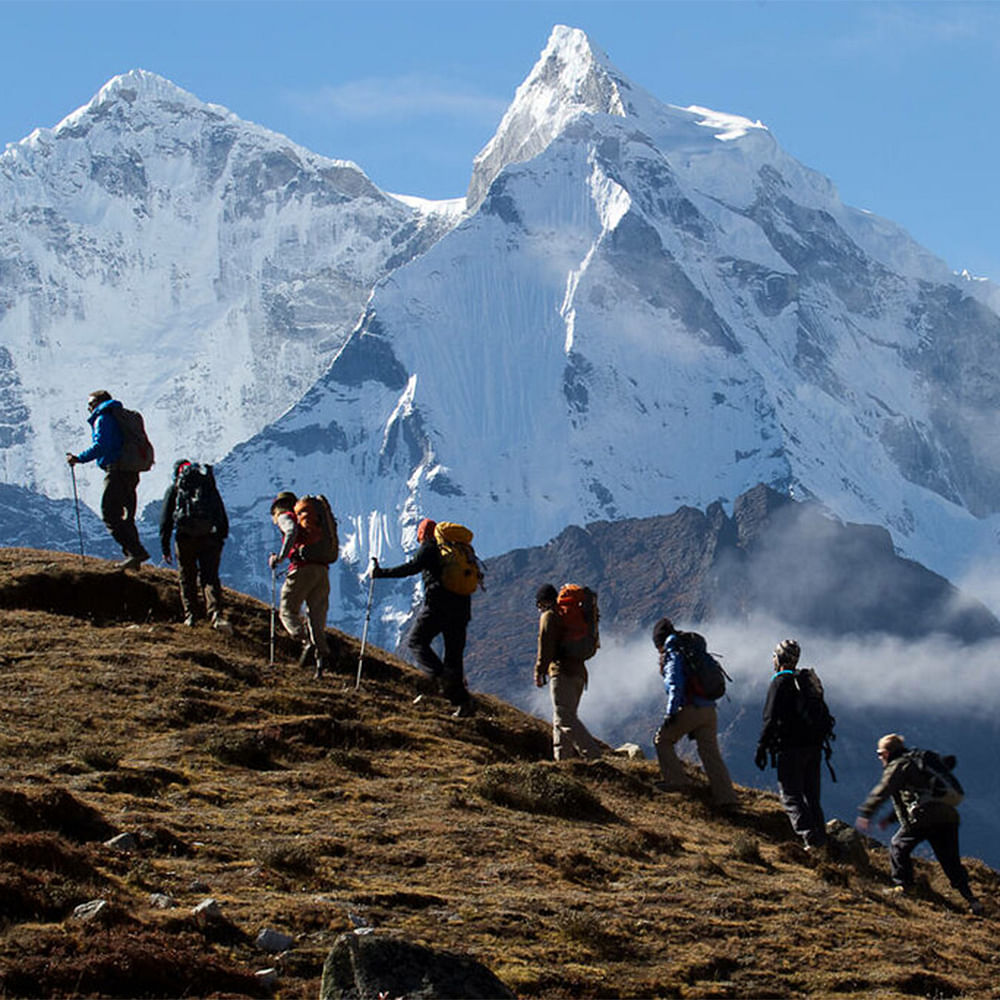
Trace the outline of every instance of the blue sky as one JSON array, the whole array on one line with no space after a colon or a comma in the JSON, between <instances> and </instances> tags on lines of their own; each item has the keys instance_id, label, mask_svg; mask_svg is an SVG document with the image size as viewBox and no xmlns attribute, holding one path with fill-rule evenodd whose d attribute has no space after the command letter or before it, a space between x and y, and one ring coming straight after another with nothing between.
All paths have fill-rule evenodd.
<instances>
[{"instance_id":1,"label":"blue sky","mask_svg":"<svg viewBox=\"0 0 1000 1000\"><path fill-rule=\"evenodd\" d=\"M1000 280L1000 102L1000 3L758 2L682 2L482 0L379 2L239 2L60 2L0 0L0 144L17 141L38 126L51 126L90 98L110 77L137 67L160 73L204 100L219 103L322 154L354 160L386 191L437 198L463 195L474 156L488 139L557 22L583 28L624 74L669 104L697 104L763 121L788 152L832 179L846 202L893 219L953 267Z\"/></svg>"}]
</instances>

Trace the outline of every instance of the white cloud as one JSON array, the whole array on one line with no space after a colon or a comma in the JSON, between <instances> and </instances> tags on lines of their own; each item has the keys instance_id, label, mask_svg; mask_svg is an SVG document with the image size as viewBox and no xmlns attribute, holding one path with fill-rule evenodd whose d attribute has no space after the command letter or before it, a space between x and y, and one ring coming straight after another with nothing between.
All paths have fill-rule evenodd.
<instances>
[{"instance_id":1,"label":"white cloud","mask_svg":"<svg viewBox=\"0 0 1000 1000\"><path fill-rule=\"evenodd\" d=\"M465 90L461 85L438 78L415 74L396 77L371 77L323 87L310 92L292 91L286 93L286 101L301 111L312 116L360 120L413 117L446 117L498 122L506 109L508 101Z\"/></svg>"}]
</instances>

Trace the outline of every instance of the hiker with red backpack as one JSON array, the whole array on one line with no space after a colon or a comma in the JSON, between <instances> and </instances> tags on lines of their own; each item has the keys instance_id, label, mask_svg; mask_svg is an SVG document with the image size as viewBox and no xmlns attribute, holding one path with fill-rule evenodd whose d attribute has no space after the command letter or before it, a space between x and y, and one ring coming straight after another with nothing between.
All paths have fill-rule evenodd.
<instances>
[{"instance_id":1,"label":"hiker with red backpack","mask_svg":"<svg viewBox=\"0 0 1000 1000\"><path fill-rule=\"evenodd\" d=\"M899 827L891 838L889 852L891 878L894 884L891 892L904 895L912 889L915 880L911 853L923 840L928 842L951 885L960 893L973 914L982 915L984 907L971 890L968 873L961 860L959 844L959 815L957 808L965 794L953 771L956 761L950 754L943 757L932 751L906 747L903 736L893 733L884 736L878 741L876 753L884 770L881 779L858 810L856 829L868 834L871 820L884 802L891 799ZM882 829L890 823L887 817L878 824Z\"/></svg>"},{"instance_id":2,"label":"hiker with red backpack","mask_svg":"<svg viewBox=\"0 0 1000 1000\"><path fill-rule=\"evenodd\" d=\"M712 799L717 808L728 812L738 805L738 799L718 745L716 700L724 693L724 682L721 664L705 650L705 641L698 633L678 631L669 618L662 618L654 625L652 638L659 655L659 667L667 695L665 718L654 738L662 779L659 787L666 791L688 790L693 784L675 751L675 744L686 735L695 741L699 757L709 782ZM709 683L708 674L714 675Z\"/></svg>"},{"instance_id":3,"label":"hiker with red backpack","mask_svg":"<svg viewBox=\"0 0 1000 1000\"><path fill-rule=\"evenodd\" d=\"M780 799L795 833L802 838L805 849L810 851L822 848L827 842L825 819L820 800L823 755L826 750L828 767L834 720L826 705L822 685L814 670L796 669L802 651L795 639L785 639L775 648L772 659L774 671L763 710L763 723L754 761L762 771L769 761L776 767Z\"/></svg>"},{"instance_id":4,"label":"hiker with red backpack","mask_svg":"<svg viewBox=\"0 0 1000 1000\"><path fill-rule=\"evenodd\" d=\"M214 629L228 632L231 628L223 613L223 596L219 573L222 550L229 531L228 516L216 484L212 466L195 464L186 459L179 459L174 466L174 477L165 494L161 510L160 529L161 552L166 563L171 564L171 536L174 535L182 606L185 626L193 627L201 616L199 591L203 591L206 613Z\"/></svg>"},{"instance_id":5,"label":"hiker with red backpack","mask_svg":"<svg viewBox=\"0 0 1000 1000\"><path fill-rule=\"evenodd\" d=\"M101 503L102 518L112 537L122 548L125 559L115 565L120 569L137 569L151 556L140 540L135 522L137 503L137 489L141 472L152 468L154 457L153 448L146 436L141 416L135 411L128 411L105 390L97 390L88 397L88 419L92 432L92 445L80 454L66 453L67 462L71 467L93 461L106 473Z\"/></svg>"},{"instance_id":6,"label":"hiker with red backpack","mask_svg":"<svg viewBox=\"0 0 1000 1000\"><path fill-rule=\"evenodd\" d=\"M408 637L408 645L419 669L435 680L441 693L454 707L453 715L457 718L475 715L475 704L468 690L464 675L464 651L468 623L471 617L471 595L481 585L482 571L471 545L472 533L467 527L449 522L437 522L425 517L419 522L417 530L418 549L411 559L397 567L383 568L373 559L372 579L399 578L422 574L424 597ZM442 659L433 648L431 643L439 634L443 640L444 654Z\"/></svg>"},{"instance_id":7,"label":"hiker with red backpack","mask_svg":"<svg viewBox=\"0 0 1000 1000\"><path fill-rule=\"evenodd\" d=\"M323 495L297 497L293 492L283 491L277 495L270 508L272 520L282 533L282 544L279 552L269 554L268 563L273 573L282 561L288 559L289 567L281 589L278 614L283 626L290 636L303 642L299 665L305 667L311 658L315 658L314 679L321 679L328 664L329 652L325 629L330 595L329 564L337 560L339 546L336 522L327 499ZM300 615L303 602L308 610L305 619Z\"/></svg>"},{"instance_id":8,"label":"hiker with red backpack","mask_svg":"<svg viewBox=\"0 0 1000 1000\"><path fill-rule=\"evenodd\" d=\"M537 653L533 677L538 688L549 682L553 711L553 756L556 761L577 757L594 758L602 755L602 746L590 733L578 716L578 706L589 679L585 660L594 655L599 645L597 600L594 592L586 588L568 584L559 591L550 583L539 588L536 594L536 605L540 613Z\"/></svg>"}]
</instances>

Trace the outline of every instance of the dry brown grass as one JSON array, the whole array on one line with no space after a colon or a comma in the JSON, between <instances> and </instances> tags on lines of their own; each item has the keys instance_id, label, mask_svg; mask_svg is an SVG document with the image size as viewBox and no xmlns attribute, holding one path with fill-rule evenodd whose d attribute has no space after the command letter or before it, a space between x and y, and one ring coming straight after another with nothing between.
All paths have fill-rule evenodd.
<instances>
[{"instance_id":1,"label":"dry brown grass","mask_svg":"<svg viewBox=\"0 0 1000 1000\"><path fill-rule=\"evenodd\" d=\"M99 561L31 551L0 550L0 686L5 710L0 742L4 771L0 794L0 995L97 996L256 995L255 970L277 965L280 997L316 997L323 960L337 935L359 923L480 959L524 997L904 997L1000 997L1000 953L994 922L966 916L935 865L918 863L927 886L922 899L888 900L885 852L876 852L871 873L812 859L795 846L773 795L743 789L741 815L717 817L701 787L693 797L657 794L651 762L549 763L547 725L489 697L473 720L454 720L437 697L413 701L419 678L390 655L377 653L360 691L353 690L357 640L332 632L335 674L317 683L294 666L294 648L282 642L278 666L267 668L267 610L257 602L232 594L233 638L179 625L173 572L147 570L126 577ZM263 926L294 935L296 947L277 959L257 951L252 941ZM74 905L99 896L112 904L103 927L68 920ZM995 916L996 872L971 861L974 886ZM225 921L200 927L189 911L209 895L220 901ZM120 830L137 834L141 847L128 855L109 850L101 842ZM178 908L160 911L149 904L152 891L171 895Z\"/></svg>"}]
</instances>

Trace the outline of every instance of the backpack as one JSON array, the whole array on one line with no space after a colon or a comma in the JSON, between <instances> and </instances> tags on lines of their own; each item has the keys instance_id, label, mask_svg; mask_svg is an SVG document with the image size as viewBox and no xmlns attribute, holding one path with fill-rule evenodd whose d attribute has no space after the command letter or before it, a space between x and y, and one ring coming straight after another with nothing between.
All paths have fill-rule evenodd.
<instances>
[{"instance_id":1,"label":"backpack","mask_svg":"<svg viewBox=\"0 0 1000 1000\"><path fill-rule=\"evenodd\" d=\"M706 640L700 634L693 632L676 632L674 641L682 657L685 680L692 694L713 701L718 700L726 693L726 679L731 680L716 657L707 651Z\"/></svg>"},{"instance_id":2,"label":"backpack","mask_svg":"<svg viewBox=\"0 0 1000 1000\"><path fill-rule=\"evenodd\" d=\"M175 484L174 526L179 534L195 537L205 537L220 527L222 503L215 481L212 465L187 464L179 470Z\"/></svg>"},{"instance_id":3,"label":"backpack","mask_svg":"<svg viewBox=\"0 0 1000 1000\"><path fill-rule=\"evenodd\" d=\"M113 408L112 412L122 433L123 445L118 458L113 467L119 471L136 472L145 472L152 468L155 460L154 448L146 434L143 418L139 412L122 408Z\"/></svg>"},{"instance_id":4,"label":"backpack","mask_svg":"<svg viewBox=\"0 0 1000 1000\"><path fill-rule=\"evenodd\" d=\"M586 660L592 658L600 647L599 628L599 612L596 592L587 587L566 583L560 590L557 597L557 609L562 627L562 635L558 645L559 653L567 657Z\"/></svg>"},{"instance_id":5,"label":"backpack","mask_svg":"<svg viewBox=\"0 0 1000 1000\"><path fill-rule=\"evenodd\" d=\"M941 803L955 808L964 800L964 789L953 771L957 761L953 755L940 756L934 751L915 748L907 751L906 755L916 766L921 776L923 787L918 790L918 797L915 807L931 802Z\"/></svg>"},{"instance_id":6,"label":"backpack","mask_svg":"<svg viewBox=\"0 0 1000 1000\"><path fill-rule=\"evenodd\" d=\"M434 536L441 558L441 585L450 592L464 596L470 596L482 585L483 571L471 543L473 532L465 526L450 522L438 522L434 530Z\"/></svg>"},{"instance_id":7,"label":"backpack","mask_svg":"<svg viewBox=\"0 0 1000 1000\"><path fill-rule=\"evenodd\" d=\"M833 732L835 721L826 704L822 682L814 670L810 668L802 668L794 671L794 680L797 694L795 703L796 727L798 734L816 745L824 745L834 738Z\"/></svg>"},{"instance_id":8,"label":"backpack","mask_svg":"<svg viewBox=\"0 0 1000 1000\"><path fill-rule=\"evenodd\" d=\"M327 499L324 495L304 495L296 503L293 509L299 528L299 539L295 549L297 561L327 564L337 561L339 554L339 543L337 523Z\"/></svg>"}]
</instances>

